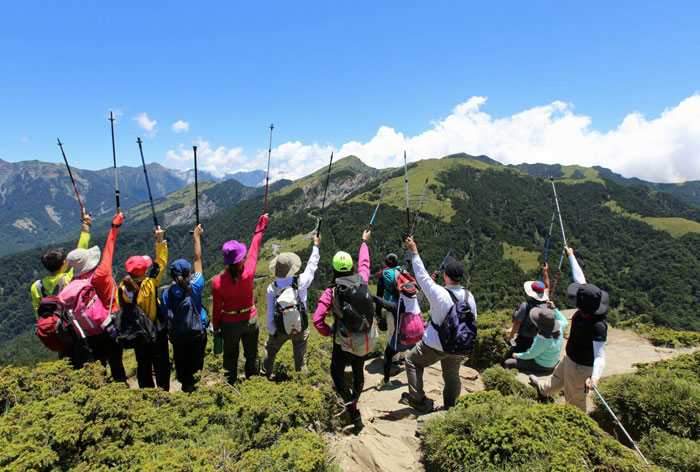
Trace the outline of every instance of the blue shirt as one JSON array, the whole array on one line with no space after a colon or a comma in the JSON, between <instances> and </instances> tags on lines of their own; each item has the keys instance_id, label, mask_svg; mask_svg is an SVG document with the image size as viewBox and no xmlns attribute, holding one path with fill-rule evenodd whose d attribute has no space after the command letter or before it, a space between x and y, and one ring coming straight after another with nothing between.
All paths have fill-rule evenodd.
<instances>
[{"instance_id":1,"label":"blue shirt","mask_svg":"<svg viewBox=\"0 0 700 472\"><path fill-rule=\"evenodd\" d=\"M202 319L203 328L206 328L207 322L206 310L203 308L202 301L202 294L204 286L204 279L202 274L195 271L187 282L192 291L190 295L196 308L200 311L200 315ZM161 309L165 310L166 317L167 315L167 302L168 293L172 291L173 296L178 299L183 297L185 295L185 291L179 286L176 284L172 284L167 290L163 291L162 298Z\"/></svg>"}]
</instances>

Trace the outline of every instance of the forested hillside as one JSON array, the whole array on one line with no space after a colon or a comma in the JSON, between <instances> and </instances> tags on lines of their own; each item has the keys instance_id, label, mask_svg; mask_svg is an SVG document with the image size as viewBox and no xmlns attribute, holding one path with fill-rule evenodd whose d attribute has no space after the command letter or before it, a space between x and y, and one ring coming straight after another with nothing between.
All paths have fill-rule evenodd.
<instances>
[{"instance_id":1,"label":"forested hillside","mask_svg":"<svg viewBox=\"0 0 700 472\"><path fill-rule=\"evenodd\" d=\"M629 319L645 313L658 325L700 331L700 316L695 308L700 284L700 236L694 227L700 220L700 210L668 195L639 186L621 186L609 181L602 183L588 181L576 184L559 184L560 202L567 236L588 279L611 293L611 321ZM435 270L449 249L466 264L468 285L476 298L479 310L513 308L523 299L522 282L539 275L537 260L541 261L554 205L550 182L511 169L464 158L421 161L408 167L413 206L427 176L429 180L424 206L414 234L427 268ZM378 212L370 245L373 272L380 270L386 252L401 252L406 232L404 200L400 199L403 168L359 175L341 160L332 176L328 196L335 196L323 215L323 240L319 270L309 293L309 304L315 306L316 299L331 278L330 259L339 248L356 255L362 229L366 228L380 194L382 183L389 178L389 190ZM274 249L294 248L305 261L311 248L307 236L315 227L325 176L320 172L271 195L269 203L270 220L258 266L258 274L265 274ZM29 284L43 272L39 261L43 248L0 258L0 277L3 293L0 303L0 350L34 324L28 293ZM263 206L262 195L244 201L225 212L205 220L204 268L207 281L223 269L220 248L224 241L234 238L249 242ZM153 237L148 231L132 231L128 211L115 250L115 271L123 276L123 260L134 254L153 254ZM191 225L170 227L167 234L171 260L192 255ZM549 260L553 280L562 249L560 233L555 226ZM565 259L555 298L560 305L567 305L563 295L571 279L569 264ZM104 232L90 244L104 245ZM674 223L674 235L660 228Z\"/></svg>"}]
</instances>

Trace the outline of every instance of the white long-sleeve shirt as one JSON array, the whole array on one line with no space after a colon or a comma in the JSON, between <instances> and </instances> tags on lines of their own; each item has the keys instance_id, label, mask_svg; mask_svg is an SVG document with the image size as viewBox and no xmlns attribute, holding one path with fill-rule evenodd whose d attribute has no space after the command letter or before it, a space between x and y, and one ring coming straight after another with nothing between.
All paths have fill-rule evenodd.
<instances>
[{"instance_id":1,"label":"white long-sleeve shirt","mask_svg":"<svg viewBox=\"0 0 700 472\"><path fill-rule=\"evenodd\" d=\"M450 285L443 287L434 282L426 270L420 257L416 252L412 256L412 265L416 280L420 286L425 296L430 303L430 315L431 319L436 325L440 326L444 320L448 312L454 303L448 292L448 289L459 300L465 300L465 295L467 291L459 285ZM430 323L426 330L423 338L423 342L430 347L439 351L443 351L437 330ZM469 291L469 297L467 301L476 320L477 312L474 296Z\"/></svg>"},{"instance_id":2,"label":"white long-sleeve shirt","mask_svg":"<svg viewBox=\"0 0 700 472\"><path fill-rule=\"evenodd\" d=\"M314 245L310 256L303 273L299 276L298 283L298 291L301 302L306 306L307 294L308 288L313 281L315 272L318 266L320 255L318 246ZM291 285L294 275L283 279L277 277L276 281L268 285L267 292L267 328L270 335L274 335L277 329L274 322L275 302L275 285L279 288L285 288Z\"/></svg>"},{"instance_id":3,"label":"white long-sleeve shirt","mask_svg":"<svg viewBox=\"0 0 700 472\"><path fill-rule=\"evenodd\" d=\"M593 379L599 379L602 375L605 365L605 341L593 341L593 355L594 353L593 370L591 377ZM575 283L586 284L586 279L584 274L574 255L570 255L569 259L572 269L572 273Z\"/></svg>"}]
</instances>

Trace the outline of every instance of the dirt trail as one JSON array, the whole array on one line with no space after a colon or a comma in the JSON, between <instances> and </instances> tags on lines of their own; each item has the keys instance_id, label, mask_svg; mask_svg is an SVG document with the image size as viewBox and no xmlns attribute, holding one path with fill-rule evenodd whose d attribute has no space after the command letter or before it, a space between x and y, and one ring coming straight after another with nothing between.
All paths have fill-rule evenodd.
<instances>
[{"instance_id":1,"label":"dirt trail","mask_svg":"<svg viewBox=\"0 0 700 472\"><path fill-rule=\"evenodd\" d=\"M414 409L399 403L401 393L407 391L407 383L405 371L391 379L394 385L378 390L377 385L381 378L382 359L375 359L365 365L365 388L359 403L365 427L359 435L339 433L328 438L335 458L343 471L384 472L424 471L420 448L420 440L415 434L421 418ZM636 371L632 364L642 362L651 362L692 352L698 348L679 349L659 348L652 345L649 341L633 332L610 328L606 348L606 363L604 377ZM435 401L435 408L442 407L442 391L443 383L439 363L425 370L424 380L426 394ZM462 395L484 389L477 371L463 366L460 372L462 379ZM527 375L520 373L517 378L527 384ZM573 315L574 310L564 310L564 314L568 319Z\"/></svg>"}]
</instances>

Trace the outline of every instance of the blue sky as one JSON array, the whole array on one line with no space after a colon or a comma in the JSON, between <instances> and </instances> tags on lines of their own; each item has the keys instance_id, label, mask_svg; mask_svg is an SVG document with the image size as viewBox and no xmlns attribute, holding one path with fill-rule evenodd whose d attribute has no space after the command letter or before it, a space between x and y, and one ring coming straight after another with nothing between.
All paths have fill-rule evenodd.
<instances>
[{"instance_id":1,"label":"blue sky","mask_svg":"<svg viewBox=\"0 0 700 472\"><path fill-rule=\"evenodd\" d=\"M200 143L206 168L230 170L264 168L270 121L276 125L273 141L278 166L290 175L315 168L331 151L355 150L368 164L391 165L406 146L414 158L437 156L444 151L482 152L505 162L568 160L591 166L602 159L615 170L648 178L659 173L652 161L676 158L680 145L682 157L660 180L700 179L700 167L680 165L700 149L700 131L693 125L699 109L700 65L698 60L700 3L678 1L668 5L639 2L588 2L562 6L561 2L505 2L493 7L486 2L199 2L67 2L3 2L0 12L4 20L0 35L0 158L10 161L33 159L61 161L55 138L60 135L73 166L95 169L111 165L108 110L121 112L116 128L119 164L139 165L136 135L143 136L147 160L174 166L187 166L191 144ZM609 158L638 140L633 131L612 136L629 116L640 118L635 133L657 138L611 164ZM470 104L449 127L456 108L476 97L489 97ZM154 127L146 131L133 119L144 112ZM586 153L577 154L565 146L581 138ZM188 130L176 134L170 126L180 120L189 124ZM550 141L538 149L539 135L551 136ZM654 125L666 109L676 114ZM438 128L433 141L418 137ZM508 139L526 132L526 142ZM668 135L681 135L680 142L668 141ZM464 135L443 146L455 133ZM668 155L648 150L668 148Z\"/></svg>"}]
</instances>

